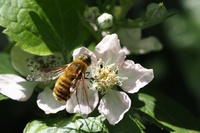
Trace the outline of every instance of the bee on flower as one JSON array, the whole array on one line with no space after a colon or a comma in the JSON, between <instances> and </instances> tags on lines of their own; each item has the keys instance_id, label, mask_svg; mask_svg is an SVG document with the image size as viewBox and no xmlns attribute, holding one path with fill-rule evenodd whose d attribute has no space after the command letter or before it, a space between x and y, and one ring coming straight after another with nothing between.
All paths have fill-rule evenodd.
<instances>
[{"instance_id":1,"label":"bee on flower","mask_svg":"<svg viewBox=\"0 0 200 133\"><path fill-rule=\"evenodd\" d=\"M98 110L102 115L106 117L109 123L113 125L117 124L123 117L126 112L130 109L131 105L131 100L126 93L135 93L139 91L139 89L143 87L149 83L153 79L154 75L152 69L147 69L143 67L139 64L134 63L132 60L125 60L126 56L125 50L120 47L118 36L115 33L110 35L106 35L102 40L95 48L93 52L84 47L79 48L74 50L73 55L73 61L80 57L80 55L87 54L91 59L91 65L86 68L88 69L83 71L88 75L82 78L84 81L77 85L77 87L75 91L79 91L79 93L71 93L70 98L66 102L62 103L56 100L53 95L53 91L50 87L45 87L43 91L39 93L37 100L38 107L42 109L46 114L53 113L57 113L58 111L65 110L70 113L75 113L88 114L92 112L98 105ZM0 83L0 93L1 93L11 98L19 101L22 100L26 100L30 97L33 92L34 87L37 85L35 82L31 83L22 78L17 77L14 75L3 74L5 75L0 75L1 82ZM88 102L86 102L84 95L81 94L85 93L82 91L87 91ZM118 91L115 86L119 86L124 91ZM13 84L17 85L15 89L12 88ZM99 94L101 98L99 101ZM26 88L28 87L30 88L31 85L31 89ZM82 89L84 87L87 89Z\"/></svg>"},{"instance_id":2,"label":"bee on flower","mask_svg":"<svg viewBox=\"0 0 200 133\"><path fill-rule=\"evenodd\" d=\"M118 123L123 117L126 112L130 109L131 105L131 101L126 93L135 93L139 91L139 89L143 87L149 83L153 79L154 75L152 69L147 69L143 67L139 64L135 64L132 60L125 60L126 56L125 52L120 46L119 40L117 34L112 34L104 37L100 43L95 47L94 53L84 47L74 50L73 56L76 57L80 54L87 53L93 57L91 66L88 69L89 75L87 79L87 85L89 89L94 90L95 93L99 91L99 94L104 96L100 100L98 108L99 112L106 117L110 124L114 125ZM120 86L123 91L117 91L115 86ZM73 112L76 113L75 109Z\"/></svg>"}]
</instances>

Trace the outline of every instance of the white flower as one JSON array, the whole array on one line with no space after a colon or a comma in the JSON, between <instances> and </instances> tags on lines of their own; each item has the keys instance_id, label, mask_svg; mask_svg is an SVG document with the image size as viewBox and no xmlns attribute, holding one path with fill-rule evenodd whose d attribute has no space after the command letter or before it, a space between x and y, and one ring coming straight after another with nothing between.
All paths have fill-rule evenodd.
<instances>
[{"instance_id":1,"label":"white flower","mask_svg":"<svg viewBox=\"0 0 200 133\"><path fill-rule=\"evenodd\" d=\"M37 87L43 88L43 91L39 93L37 100L37 104L39 108L43 110L46 114L55 113L62 110L66 109L69 113L73 113L74 112L84 114L88 114L93 111L93 110L96 106L98 103L98 96L97 91L93 90L88 90L86 95L83 91L83 88L81 83L80 82L78 87L71 97L66 103L62 103L56 100L53 96L53 88L47 87L51 85L50 84L46 84ZM45 75L41 74L38 70L43 64L45 66L49 64L47 63L51 63L50 65L56 64L59 65L63 65L63 61L60 55L59 54L55 54L51 56L39 57L37 57L24 51L17 47L13 47L11 51L11 61L15 69L23 75L24 77L28 75L31 71L34 72L35 79L39 81L44 78L45 78ZM25 101L29 99L32 94L34 90L34 89L39 82L31 81L27 81L23 78L20 76L12 74L0 74L0 93L14 100L21 101ZM71 106L71 102L76 104L75 106ZM85 96L88 95L88 97ZM50 59L55 59L53 60Z\"/></svg>"},{"instance_id":2,"label":"white flower","mask_svg":"<svg viewBox=\"0 0 200 133\"><path fill-rule=\"evenodd\" d=\"M22 77L16 74L0 74L0 93L14 100L21 101L25 101L29 99L32 94L34 89L37 84L36 82L29 82L27 81ZM23 66L27 65L25 63L25 58L29 57L31 55L28 55L23 51L18 48L19 47L14 46L11 51L11 56L10 54L11 60L11 62L13 66L20 74L24 76L28 73L31 71L27 69ZM6 63L4 67L7 67ZM13 61L13 57L15 57L14 59ZM18 67L16 66L20 66L20 68ZM16 63L18 64L15 64Z\"/></svg>"},{"instance_id":3,"label":"white flower","mask_svg":"<svg viewBox=\"0 0 200 133\"><path fill-rule=\"evenodd\" d=\"M87 79L91 81L87 84L91 90L98 90L103 96L100 102L98 109L100 113L106 117L110 124L114 125L122 119L124 115L129 109L131 105L131 101L126 92L133 93L137 92L141 88L148 84L154 77L152 69L148 69L144 68L139 64L135 64L132 60L125 60L125 53L123 49L121 49L117 34L115 34L105 36L103 39L95 48L94 53L90 51L85 47L79 48L74 51L74 57L84 53L88 53L92 58L92 65L87 69L90 73ZM125 92L120 92L115 90L114 89L116 85L121 87Z\"/></svg>"},{"instance_id":4,"label":"white flower","mask_svg":"<svg viewBox=\"0 0 200 133\"><path fill-rule=\"evenodd\" d=\"M94 53L84 47L79 48L73 51L73 58L75 59L81 54L86 53L91 56L92 64L88 68L86 72L90 74L86 76L84 85L80 82L76 90L72 95L70 99L65 103L61 103L55 100L52 94L52 89L47 87L38 95L37 104L46 114L53 113L66 109L70 113L75 113L88 114L92 112L97 105L99 100L98 93L103 95L100 101L98 109L100 113L106 117L110 124L114 125L118 123L123 117L126 112L130 109L131 105L131 100L125 92L132 93L137 92L141 88L148 84L153 78L153 70L144 68L140 64L136 64L130 60L125 60L125 53L123 49L121 49L118 38L119 37L115 34L105 36L99 44L95 48ZM24 79L18 76L11 74L0 74L0 93L1 93L15 100L24 101L28 99L31 95L35 86L38 84L34 82L28 82ZM120 86L124 92L116 90L116 86ZM87 92L83 89L83 85L87 87Z\"/></svg>"}]
</instances>

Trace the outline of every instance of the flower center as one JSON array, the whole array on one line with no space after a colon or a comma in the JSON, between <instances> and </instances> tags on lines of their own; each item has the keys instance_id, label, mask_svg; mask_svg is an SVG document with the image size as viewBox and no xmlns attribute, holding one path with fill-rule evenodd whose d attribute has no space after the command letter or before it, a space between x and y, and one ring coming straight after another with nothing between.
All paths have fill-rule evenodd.
<instances>
[{"instance_id":1,"label":"flower center","mask_svg":"<svg viewBox=\"0 0 200 133\"><path fill-rule=\"evenodd\" d=\"M95 88L96 89L102 93L103 94L105 93L115 85L123 86L122 85L122 83L123 81L129 79L126 77L122 77L118 76L118 72L119 66L116 67L115 63L108 65L107 65L109 61L109 60L104 64L100 58L96 65L92 65L92 76L93 74L92 80L91 80Z\"/></svg>"}]
</instances>

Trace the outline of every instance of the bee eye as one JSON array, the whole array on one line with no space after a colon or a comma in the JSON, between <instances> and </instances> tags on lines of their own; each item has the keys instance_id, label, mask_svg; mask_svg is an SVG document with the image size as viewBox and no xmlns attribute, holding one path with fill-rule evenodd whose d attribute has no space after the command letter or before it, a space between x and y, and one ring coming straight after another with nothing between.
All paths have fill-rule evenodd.
<instances>
[{"instance_id":1,"label":"bee eye","mask_svg":"<svg viewBox=\"0 0 200 133\"><path fill-rule=\"evenodd\" d=\"M85 62L86 60L88 67L91 63L91 57L87 54L85 54Z\"/></svg>"},{"instance_id":2,"label":"bee eye","mask_svg":"<svg viewBox=\"0 0 200 133\"><path fill-rule=\"evenodd\" d=\"M89 66L91 63L91 59L90 55L86 54L83 54L80 58Z\"/></svg>"}]
</instances>

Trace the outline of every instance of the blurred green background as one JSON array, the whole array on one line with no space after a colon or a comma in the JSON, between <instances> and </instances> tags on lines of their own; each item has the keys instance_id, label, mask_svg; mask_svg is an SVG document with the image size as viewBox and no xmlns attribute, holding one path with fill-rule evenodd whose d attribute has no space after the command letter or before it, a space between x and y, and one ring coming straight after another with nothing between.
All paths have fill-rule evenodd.
<instances>
[{"instance_id":1,"label":"blurred green background","mask_svg":"<svg viewBox=\"0 0 200 133\"><path fill-rule=\"evenodd\" d=\"M162 23L144 30L142 32L143 37L147 37L153 35L157 37L163 45L163 49L160 51L147 54L143 55L129 55L128 58L133 58L135 62L142 64L145 68L151 68L154 70L155 76L154 80L146 87L141 91L146 91L147 89L151 89L154 91L158 91L170 97L176 101L181 104L190 112L195 116L199 118L200 116L200 7L200 0L165 0L161 1L157 0L138 0L129 12L128 17L133 19L138 17L144 15L146 7L149 3L155 3L164 2L164 4L169 11L175 14L169 18L164 22ZM23 103L10 100L0 101L1 113L1 122L5 121L1 125L2 129L10 127L10 132L21 132L25 126L27 122L34 118L34 114L37 112L42 112L39 110L34 110L36 107L36 94L29 101L29 103L25 102ZM0 36L0 49L1 51L5 48L8 42L5 35L1 33ZM155 131L154 127L149 127L149 131Z\"/></svg>"}]
</instances>

